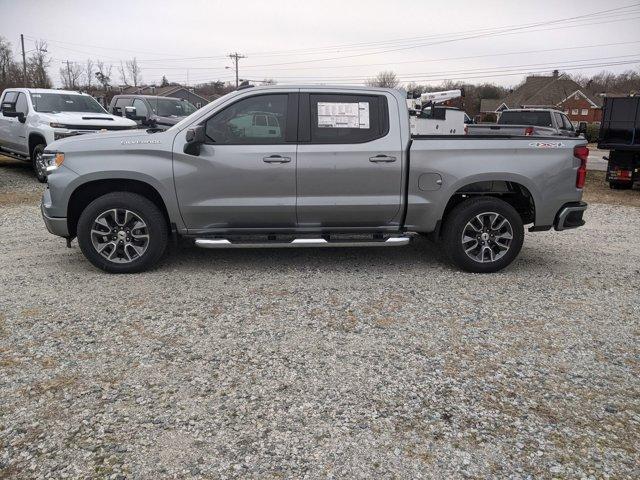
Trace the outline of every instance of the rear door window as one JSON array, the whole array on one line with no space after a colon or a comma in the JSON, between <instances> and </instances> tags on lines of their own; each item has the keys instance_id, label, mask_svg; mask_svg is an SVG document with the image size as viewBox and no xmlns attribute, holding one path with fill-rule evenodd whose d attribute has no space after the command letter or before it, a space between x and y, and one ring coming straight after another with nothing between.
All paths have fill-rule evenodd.
<instances>
[{"instance_id":1,"label":"rear door window","mask_svg":"<svg viewBox=\"0 0 640 480\"><path fill-rule=\"evenodd\" d=\"M387 97L375 95L320 94L309 94L310 124L310 143L334 144L339 143L364 143L384 137L389 132Z\"/></svg>"}]
</instances>

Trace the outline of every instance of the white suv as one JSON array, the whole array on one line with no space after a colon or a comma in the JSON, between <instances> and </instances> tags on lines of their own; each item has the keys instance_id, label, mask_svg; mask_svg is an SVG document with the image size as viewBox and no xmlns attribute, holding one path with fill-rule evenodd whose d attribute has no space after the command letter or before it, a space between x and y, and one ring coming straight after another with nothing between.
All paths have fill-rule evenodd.
<instances>
[{"instance_id":1,"label":"white suv","mask_svg":"<svg viewBox=\"0 0 640 480\"><path fill-rule=\"evenodd\" d=\"M3 92L1 101L0 124L0 153L31 162L39 181L46 182L45 166L42 161L42 154L46 146L56 140L75 135L112 130L122 130L139 128L133 120L111 115L90 95L71 91L43 89L11 88Z\"/></svg>"}]
</instances>

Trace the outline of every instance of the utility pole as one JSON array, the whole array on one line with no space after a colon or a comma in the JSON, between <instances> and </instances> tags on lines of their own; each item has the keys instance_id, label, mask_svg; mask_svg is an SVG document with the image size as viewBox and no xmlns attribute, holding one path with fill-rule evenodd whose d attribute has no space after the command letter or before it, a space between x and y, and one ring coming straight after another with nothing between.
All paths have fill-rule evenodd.
<instances>
[{"instance_id":1,"label":"utility pole","mask_svg":"<svg viewBox=\"0 0 640 480\"><path fill-rule=\"evenodd\" d=\"M246 58L246 56L239 54L236 52L232 54L229 54L229 56L233 61L234 59L235 67L235 80L236 88L238 88L239 84L239 72L238 67L239 59Z\"/></svg>"},{"instance_id":2,"label":"utility pole","mask_svg":"<svg viewBox=\"0 0 640 480\"><path fill-rule=\"evenodd\" d=\"M27 75L26 58L24 44L24 35L22 34L20 35L21 41L22 52L23 66L23 73L24 77L25 87L28 86L27 83Z\"/></svg>"}]
</instances>

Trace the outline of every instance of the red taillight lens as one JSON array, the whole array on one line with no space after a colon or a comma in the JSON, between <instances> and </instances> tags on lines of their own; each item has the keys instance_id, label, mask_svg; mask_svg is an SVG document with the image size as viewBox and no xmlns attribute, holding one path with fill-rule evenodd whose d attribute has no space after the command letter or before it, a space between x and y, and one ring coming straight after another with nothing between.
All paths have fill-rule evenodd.
<instances>
[{"instance_id":1,"label":"red taillight lens","mask_svg":"<svg viewBox=\"0 0 640 480\"><path fill-rule=\"evenodd\" d=\"M525 130L524 134L525 136L529 136L533 135L534 131L533 127L526 127Z\"/></svg>"},{"instance_id":2,"label":"red taillight lens","mask_svg":"<svg viewBox=\"0 0 640 480\"><path fill-rule=\"evenodd\" d=\"M587 161L589 154L589 149L585 146L575 146L574 149L574 156L579 159L580 159L581 163L577 171L576 182L576 188L582 189L584 186L586 178L587 166Z\"/></svg>"}]
</instances>

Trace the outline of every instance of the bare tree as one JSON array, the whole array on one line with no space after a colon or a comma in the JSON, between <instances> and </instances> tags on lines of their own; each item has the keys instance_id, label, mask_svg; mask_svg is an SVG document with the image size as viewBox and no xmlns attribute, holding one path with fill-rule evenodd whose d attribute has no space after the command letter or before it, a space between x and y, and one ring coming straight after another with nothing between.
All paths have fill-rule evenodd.
<instances>
[{"instance_id":1,"label":"bare tree","mask_svg":"<svg viewBox=\"0 0 640 480\"><path fill-rule=\"evenodd\" d=\"M13 58L11 43L7 41L2 37L0 35L0 90L4 90L4 88L16 86L19 84L17 82L19 73L19 68Z\"/></svg>"},{"instance_id":2,"label":"bare tree","mask_svg":"<svg viewBox=\"0 0 640 480\"><path fill-rule=\"evenodd\" d=\"M75 90L79 88L80 80L83 74L84 69L82 65L77 63L73 62L66 61L60 68L60 75L64 88L67 89Z\"/></svg>"},{"instance_id":3,"label":"bare tree","mask_svg":"<svg viewBox=\"0 0 640 480\"><path fill-rule=\"evenodd\" d=\"M102 86L105 93L105 96L110 86L112 71L112 64L106 65L102 60L96 60L96 69L95 76L98 81Z\"/></svg>"},{"instance_id":4,"label":"bare tree","mask_svg":"<svg viewBox=\"0 0 640 480\"><path fill-rule=\"evenodd\" d=\"M399 81L393 71L382 71L375 77L366 81L366 85L369 86L378 87L395 88L399 85Z\"/></svg>"},{"instance_id":5,"label":"bare tree","mask_svg":"<svg viewBox=\"0 0 640 480\"><path fill-rule=\"evenodd\" d=\"M27 76L29 86L37 88L51 88L52 84L51 80L48 74L47 70L50 65L51 61L47 54L47 44L43 41L35 41L35 50L30 55L27 60Z\"/></svg>"},{"instance_id":6,"label":"bare tree","mask_svg":"<svg viewBox=\"0 0 640 480\"><path fill-rule=\"evenodd\" d=\"M87 59L84 69L83 78L84 85L87 89L91 88L94 77L94 63L92 59Z\"/></svg>"},{"instance_id":7,"label":"bare tree","mask_svg":"<svg viewBox=\"0 0 640 480\"><path fill-rule=\"evenodd\" d=\"M127 76L127 72L124 65L122 61L121 61L119 66L118 67L118 71L120 75L120 78L122 85L128 86L129 85Z\"/></svg>"},{"instance_id":8,"label":"bare tree","mask_svg":"<svg viewBox=\"0 0 640 480\"><path fill-rule=\"evenodd\" d=\"M141 71L140 67L137 62L137 60L135 57L131 60L126 62L126 68L128 72L130 78L134 86L138 86L142 79L141 76Z\"/></svg>"}]
</instances>

